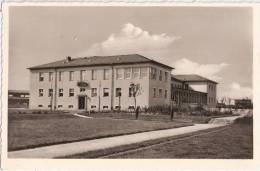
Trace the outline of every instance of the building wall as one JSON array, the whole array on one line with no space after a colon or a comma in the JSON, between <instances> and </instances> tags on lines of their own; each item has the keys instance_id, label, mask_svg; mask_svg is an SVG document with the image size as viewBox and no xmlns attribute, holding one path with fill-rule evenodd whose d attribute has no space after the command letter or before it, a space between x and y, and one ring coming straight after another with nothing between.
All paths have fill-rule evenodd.
<instances>
[{"instance_id":1,"label":"building wall","mask_svg":"<svg viewBox=\"0 0 260 171\"><path fill-rule=\"evenodd\" d=\"M171 100L171 70L169 69L163 68L155 65L151 65L150 69L150 73L149 90L149 106L165 105L169 105ZM151 68L156 68L156 79L152 79L152 73ZM162 73L162 80L159 80L159 76L160 70ZM162 95L160 98L159 93L159 89L163 90L162 91ZM156 95L154 98L154 87L156 90ZM165 72L166 72L168 76L165 80ZM165 99L165 89L167 92L167 96Z\"/></svg>"},{"instance_id":2,"label":"building wall","mask_svg":"<svg viewBox=\"0 0 260 171\"><path fill-rule=\"evenodd\" d=\"M170 81L172 82L171 83L172 99L176 105L185 105L187 104L192 105L190 104L199 105L197 104L206 105L207 103L207 93L193 90L189 84L185 83L181 81L178 81L174 79Z\"/></svg>"},{"instance_id":3,"label":"building wall","mask_svg":"<svg viewBox=\"0 0 260 171\"><path fill-rule=\"evenodd\" d=\"M120 65L112 67L113 66L91 67L81 67L57 69L56 72L54 69L36 70L31 70L31 76L30 91L31 95L30 100L30 109L50 109L50 105L56 106L58 110L77 110L79 106L78 105L78 95L85 95L88 97L86 110L98 110L100 104L100 109L103 110L103 106L107 106L106 110L111 108L111 104L114 108L119 105L119 97L116 97L116 88L121 88L121 109L127 109L131 106L134 106L134 98L129 96L129 87L131 83L140 84L141 89L141 94L137 96L136 100L138 105L142 107L149 105L149 64L137 64L133 65ZM140 78L140 69L138 78L122 79L117 79L116 72L118 68L130 68L132 71L132 68L147 68L147 74L145 78ZM80 92L80 88L76 85L80 80L80 71L85 69L86 73L86 77L82 81L88 82L90 86L85 92ZM108 69L109 73L109 79L104 81L104 69ZM92 80L91 75L92 70L96 70L97 74L97 80ZM109 96L103 98L103 92L104 88L109 88ZM91 88L97 88L97 96L93 97L91 95ZM69 79L69 72L74 70L74 78L71 82ZM53 89L53 97L48 97L48 89ZM39 73L42 72L44 77L44 81L39 81ZM70 97L69 94L69 89L74 89L74 96ZM63 77L61 81L59 81L59 72L63 71ZM49 72L53 72L53 79L49 82ZM114 74L114 88L112 91L112 71ZM43 96L39 98L39 89L43 89ZM63 89L63 96L59 98L59 89ZM55 80L57 83L57 87L55 92ZM38 106L42 104L42 107ZM69 108L69 105L73 107Z\"/></svg>"},{"instance_id":4,"label":"building wall","mask_svg":"<svg viewBox=\"0 0 260 171\"><path fill-rule=\"evenodd\" d=\"M189 86L196 91L207 93L207 84L195 83L190 83Z\"/></svg>"},{"instance_id":5,"label":"building wall","mask_svg":"<svg viewBox=\"0 0 260 171\"><path fill-rule=\"evenodd\" d=\"M217 84L210 82L206 82L206 81L204 82L187 82L191 88L195 89L194 90L207 93L207 107L210 108L215 108L217 104L216 96L217 90Z\"/></svg>"}]
</instances>

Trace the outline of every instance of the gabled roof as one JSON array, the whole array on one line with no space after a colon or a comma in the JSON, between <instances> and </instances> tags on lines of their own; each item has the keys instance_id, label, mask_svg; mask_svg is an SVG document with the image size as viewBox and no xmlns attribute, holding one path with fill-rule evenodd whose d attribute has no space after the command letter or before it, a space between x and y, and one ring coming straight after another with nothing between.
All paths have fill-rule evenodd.
<instances>
[{"instance_id":1,"label":"gabled roof","mask_svg":"<svg viewBox=\"0 0 260 171\"><path fill-rule=\"evenodd\" d=\"M95 56L89 57L73 58L69 61L66 59L54 62L36 66L28 68L32 70L38 69L42 69L61 68L87 66L95 66L114 65L130 64L147 63L153 63L170 69L174 69L174 68L143 56L138 54L127 54L129 55L125 55L105 56Z\"/></svg>"},{"instance_id":2,"label":"gabled roof","mask_svg":"<svg viewBox=\"0 0 260 171\"><path fill-rule=\"evenodd\" d=\"M188 74L190 75L172 75L173 78L181 81L188 82L211 82L217 84L218 84L218 83L214 81L198 75L192 74Z\"/></svg>"}]
</instances>

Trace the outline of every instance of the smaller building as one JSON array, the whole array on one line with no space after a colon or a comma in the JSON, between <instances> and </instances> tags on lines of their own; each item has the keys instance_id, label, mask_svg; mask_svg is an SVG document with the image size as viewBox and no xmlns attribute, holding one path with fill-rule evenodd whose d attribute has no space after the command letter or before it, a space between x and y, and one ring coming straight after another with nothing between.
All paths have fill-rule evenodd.
<instances>
[{"instance_id":1,"label":"smaller building","mask_svg":"<svg viewBox=\"0 0 260 171\"><path fill-rule=\"evenodd\" d=\"M191 104L192 103L201 104L210 109L212 109L216 108L217 104L216 93L217 95L217 82L211 80L201 76L191 74L193 75L172 75L172 90L173 96L177 96L177 98L180 97L180 98L176 100L176 97L172 98L179 103L187 103ZM174 92L176 92L176 95L174 95Z\"/></svg>"},{"instance_id":2,"label":"smaller building","mask_svg":"<svg viewBox=\"0 0 260 171\"><path fill-rule=\"evenodd\" d=\"M207 93L194 90L184 81L180 80L176 78L172 75L171 80L171 95L172 99L177 106L183 106L188 105L199 106L199 105L203 106L207 105Z\"/></svg>"},{"instance_id":3,"label":"smaller building","mask_svg":"<svg viewBox=\"0 0 260 171\"><path fill-rule=\"evenodd\" d=\"M8 90L8 108L28 108L29 106L29 91L25 90Z\"/></svg>"},{"instance_id":4,"label":"smaller building","mask_svg":"<svg viewBox=\"0 0 260 171\"><path fill-rule=\"evenodd\" d=\"M253 107L253 105L251 99L235 99L235 108L238 109L252 109Z\"/></svg>"}]
</instances>

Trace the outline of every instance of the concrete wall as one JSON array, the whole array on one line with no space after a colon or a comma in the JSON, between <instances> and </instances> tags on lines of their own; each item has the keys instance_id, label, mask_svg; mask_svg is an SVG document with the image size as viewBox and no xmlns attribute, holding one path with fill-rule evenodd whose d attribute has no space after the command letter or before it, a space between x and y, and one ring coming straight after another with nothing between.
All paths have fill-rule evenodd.
<instances>
[{"instance_id":1,"label":"concrete wall","mask_svg":"<svg viewBox=\"0 0 260 171\"><path fill-rule=\"evenodd\" d=\"M151 67L156 68L157 72L157 76L156 79L152 79L150 73L149 90L149 97L150 95L149 102L149 106L164 105L169 105L171 100L171 70L169 69L163 68L159 66L153 65L151 65L150 70L151 73ZM160 82L159 77L159 72L162 71L162 79ZM156 90L156 97L153 97L153 91L154 87ZM162 89L162 97L159 97L159 89ZM165 80L165 72L168 73L168 77L166 81ZM165 91L166 89L167 91L167 98L164 97Z\"/></svg>"},{"instance_id":2,"label":"concrete wall","mask_svg":"<svg viewBox=\"0 0 260 171\"><path fill-rule=\"evenodd\" d=\"M98 110L100 104L100 109L103 110L103 106L107 106L109 111L111 108L111 104L114 107L119 105L119 99L116 95L115 88L121 88L122 95L121 98L121 109L128 109L129 106L134 106L134 98L129 96L129 87L131 83L140 84L141 90L141 94L137 96L136 100L138 105L142 107L149 105L149 70L150 64L137 64L133 65L122 65L114 66L112 70L112 66L93 67L86 67L66 68L54 70L55 69L35 70L31 70L30 95L30 109L50 109L49 106L52 100L52 107L56 106L58 110L78 110L78 100L79 96L84 95L88 97L86 109ZM130 68L132 71L132 68L142 68L147 68L147 74L145 78L140 78L140 72L138 78L132 78L132 73L130 79L117 79L116 74L116 70L119 68ZM86 70L86 77L84 81L89 83L90 87L84 92L80 92L80 89L77 85L78 81L80 81L80 70ZM91 72L94 68L97 72L97 80L91 80ZM109 79L104 81L103 77L104 73L104 69L109 69ZM97 97L91 97L91 88L97 88ZM103 88L109 88L109 96L103 98ZM51 101L51 97L48 97L48 89L54 89L54 95ZM69 72L74 70L74 77L73 81L69 81ZM44 76L44 81L39 81L39 72L42 72ZM74 89L74 96L69 97L69 89ZM53 72L53 80L49 82L49 72ZM61 70L63 73L63 77L61 81L59 81L59 73ZM112 91L112 72L114 73L114 88ZM63 97L59 97L59 89L63 88ZM39 89L43 89L43 96L39 98ZM57 83L56 93L56 97L55 94L55 79ZM69 105L72 105L73 107L69 109ZM164 101L159 103L162 104L165 102ZM39 107L40 104L43 107ZM92 107L97 106L94 108Z\"/></svg>"},{"instance_id":3,"label":"concrete wall","mask_svg":"<svg viewBox=\"0 0 260 171\"><path fill-rule=\"evenodd\" d=\"M194 90L207 93L207 107L210 108L215 108L217 104L216 96L217 90L217 84L216 84L212 82L188 82L189 86L193 88Z\"/></svg>"}]
</instances>

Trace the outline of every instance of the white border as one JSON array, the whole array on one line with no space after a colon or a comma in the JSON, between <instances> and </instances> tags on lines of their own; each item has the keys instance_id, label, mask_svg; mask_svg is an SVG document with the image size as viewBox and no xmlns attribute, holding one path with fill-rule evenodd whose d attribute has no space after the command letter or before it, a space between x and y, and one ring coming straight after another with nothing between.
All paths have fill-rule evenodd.
<instances>
[{"instance_id":1,"label":"white border","mask_svg":"<svg viewBox=\"0 0 260 171\"><path fill-rule=\"evenodd\" d=\"M204 169L211 170L215 169L228 170L260 170L259 158L260 142L259 134L260 126L258 112L259 114L259 106L256 105L260 102L259 98L260 90L260 66L260 51L259 47L260 43L260 4L244 3L239 4L215 3L211 3L207 4L203 3L157 3L126 3L89 3L79 2L81 3L70 2L66 3L62 2L30 3L25 2L21 3L3 3L3 55L2 96L2 139L2 153L1 157L2 167L5 170L34 170L38 169L51 170L62 170L87 170L156 170L200 170ZM141 6L182 6L221 7L225 6L230 7L253 7L254 48L253 67L254 107L254 159L247 159L243 160L233 159L224 160L212 159L155 159L151 160L147 159L141 159L137 160L133 159L125 159L121 160L111 159L7 159L7 115L8 65L8 46L9 42L8 37L8 7L13 6L13 5L20 6L84 6L125 6L125 5L134 7Z\"/></svg>"}]
</instances>

